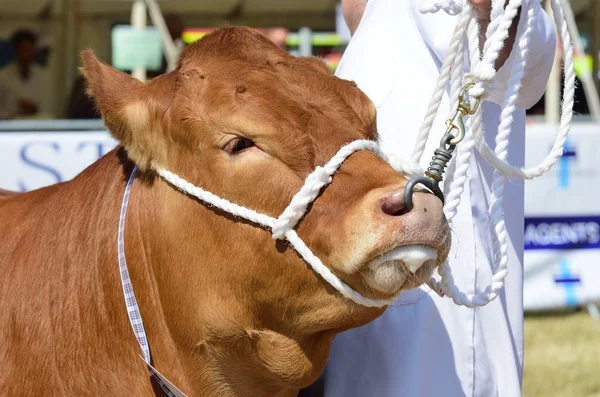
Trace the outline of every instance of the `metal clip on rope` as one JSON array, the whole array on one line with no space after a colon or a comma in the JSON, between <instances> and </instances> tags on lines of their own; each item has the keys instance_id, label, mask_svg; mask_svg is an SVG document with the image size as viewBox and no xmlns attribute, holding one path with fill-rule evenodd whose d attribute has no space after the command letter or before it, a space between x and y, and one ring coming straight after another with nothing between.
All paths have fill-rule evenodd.
<instances>
[{"instance_id":1,"label":"metal clip on rope","mask_svg":"<svg viewBox=\"0 0 600 397\"><path fill-rule=\"evenodd\" d=\"M414 191L414 187L418 184L422 184L427 188L441 200L443 205L445 201L443 193L438 184L443 180L443 176L445 169L451 158L457 144L463 140L465 136L465 128L463 118L468 115L473 115L479 107L480 99L476 97L473 107L469 102L464 99L467 90L475 85L474 83L469 83L463 87L459 94L459 98L457 110L453 117L446 121L447 129L440 142L440 146L434 151L434 155L424 176L421 176L410 179L405 188L404 196L405 206L408 211L412 210L413 206L412 197ZM451 133L456 130L456 134Z\"/></svg>"}]
</instances>

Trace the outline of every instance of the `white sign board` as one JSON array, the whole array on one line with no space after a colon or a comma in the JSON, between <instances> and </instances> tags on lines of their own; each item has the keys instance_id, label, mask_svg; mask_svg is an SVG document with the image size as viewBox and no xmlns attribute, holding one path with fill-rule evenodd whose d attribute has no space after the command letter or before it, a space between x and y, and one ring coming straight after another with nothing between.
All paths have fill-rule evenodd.
<instances>
[{"instance_id":1,"label":"white sign board","mask_svg":"<svg viewBox=\"0 0 600 397\"><path fill-rule=\"evenodd\" d=\"M600 126L575 124L571 131L564 156L550 172L539 178L525 183L525 223L524 304L525 310L557 308L583 304L600 300ZM0 132L0 188L4 189L24 191L71 179L86 167L117 145L105 130L88 132ZM534 124L527 127L527 165L538 164L549 151L554 141L555 129L551 126Z\"/></svg>"},{"instance_id":2,"label":"white sign board","mask_svg":"<svg viewBox=\"0 0 600 397\"><path fill-rule=\"evenodd\" d=\"M138 28L126 25L118 25L113 28L111 36L112 42L112 63L115 68L123 70L131 70L137 68L142 68L155 71L160 70L162 63L162 42L160 34L157 28L151 26L142 28Z\"/></svg>"},{"instance_id":3,"label":"white sign board","mask_svg":"<svg viewBox=\"0 0 600 397\"><path fill-rule=\"evenodd\" d=\"M10 132L6 133L0 132L0 189L20 191L26 191L71 179L89 165L108 152L116 146L116 141L112 139L106 131L84 132Z\"/></svg>"},{"instance_id":4,"label":"white sign board","mask_svg":"<svg viewBox=\"0 0 600 397\"><path fill-rule=\"evenodd\" d=\"M600 300L600 126L574 124L570 133L563 156L550 172L541 177L525 183L525 244L524 275L525 279L524 306L526 310L535 310L576 306ZM527 127L527 165L532 166L543 160L550 150L555 138L556 128L548 125L532 125Z\"/></svg>"}]
</instances>

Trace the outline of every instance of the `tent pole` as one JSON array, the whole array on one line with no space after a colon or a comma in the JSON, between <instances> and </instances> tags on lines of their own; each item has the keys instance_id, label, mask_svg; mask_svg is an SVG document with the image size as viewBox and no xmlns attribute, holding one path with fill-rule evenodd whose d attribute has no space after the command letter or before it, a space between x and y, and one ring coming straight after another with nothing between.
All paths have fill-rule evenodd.
<instances>
[{"instance_id":1,"label":"tent pole","mask_svg":"<svg viewBox=\"0 0 600 397\"><path fill-rule=\"evenodd\" d=\"M77 55L78 49L76 37L77 35L76 28L76 17L77 19L76 11L77 5L71 0L64 0L63 2L64 28L64 63L63 67L64 75L62 98L68 98L75 76L77 76L77 71L78 57Z\"/></svg>"},{"instance_id":2,"label":"tent pole","mask_svg":"<svg viewBox=\"0 0 600 397\"><path fill-rule=\"evenodd\" d=\"M145 2L142 0L135 0L132 7L131 18L131 24L133 28L142 29L146 27L147 21L147 11ZM147 74L145 68L135 68L132 72L132 76L144 82L147 80Z\"/></svg>"},{"instance_id":3,"label":"tent pole","mask_svg":"<svg viewBox=\"0 0 600 397\"><path fill-rule=\"evenodd\" d=\"M299 42L299 55L305 57L312 56L312 30L307 27L301 27L298 32Z\"/></svg>"},{"instance_id":4,"label":"tent pole","mask_svg":"<svg viewBox=\"0 0 600 397\"><path fill-rule=\"evenodd\" d=\"M600 2L597 0L590 0L591 15L592 29L591 52L593 59L593 66L594 70L593 75L593 79L596 85L596 87L600 89L599 79L600 77L599 73L600 69L598 66L600 59Z\"/></svg>"},{"instance_id":5,"label":"tent pole","mask_svg":"<svg viewBox=\"0 0 600 397\"><path fill-rule=\"evenodd\" d=\"M555 125L560 122L560 105L561 95L560 91L561 85L561 56L557 48L556 52L553 67L550 75L548 81L545 94L545 117L546 123ZM549 0L547 0L545 8L548 14L552 17L552 12Z\"/></svg>"},{"instance_id":6,"label":"tent pole","mask_svg":"<svg viewBox=\"0 0 600 397\"><path fill-rule=\"evenodd\" d=\"M580 77L578 76L582 84L592 118L596 123L600 122L600 102L597 89L594 80L593 71L597 61L597 55L593 62L593 66L591 70L589 70L584 67L582 68ZM585 56L585 52L583 46L570 3L567 1L563 3L563 8L568 29L572 38L575 51L575 56ZM598 23L600 24L600 19L598 19ZM598 11L600 11L600 7L598 7Z\"/></svg>"},{"instance_id":7,"label":"tent pole","mask_svg":"<svg viewBox=\"0 0 600 397\"><path fill-rule=\"evenodd\" d=\"M170 34L160 8L156 0L145 0L147 5L152 24L157 27L161 35L163 44L163 52L167 61L167 72L174 70L177 64L180 50L174 42Z\"/></svg>"}]
</instances>

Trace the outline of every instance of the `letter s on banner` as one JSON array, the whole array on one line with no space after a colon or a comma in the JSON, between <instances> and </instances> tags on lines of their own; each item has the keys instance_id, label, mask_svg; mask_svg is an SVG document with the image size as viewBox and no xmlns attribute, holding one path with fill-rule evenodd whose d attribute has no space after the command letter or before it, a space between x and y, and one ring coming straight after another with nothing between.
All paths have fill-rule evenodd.
<instances>
[{"instance_id":1,"label":"letter s on banner","mask_svg":"<svg viewBox=\"0 0 600 397\"><path fill-rule=\"evenodd\" d=\"M30 156L30 148L41 145L48 146L53 149L56 153L60 154L60 146L55 142L27 142L22 148L20 152L20 157L23 162L24 163L32 167L43 171L51 175L55 179L55 183L62 182L62 178L58 171L49 166L36 161ZM24 180L19 180L19 189L24 192L28 190L23 181Z\"/></svg>"}]
</instances>

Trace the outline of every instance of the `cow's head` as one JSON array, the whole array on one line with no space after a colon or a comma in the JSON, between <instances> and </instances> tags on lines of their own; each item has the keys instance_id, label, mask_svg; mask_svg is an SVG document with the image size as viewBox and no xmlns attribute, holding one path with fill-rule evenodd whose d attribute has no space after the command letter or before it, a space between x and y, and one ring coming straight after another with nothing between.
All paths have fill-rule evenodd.
<instances>
[{"instance_id":1,"label":"cow's head","mask_svg":"<svg viewBox=\"0 0 600 397\"><path fill-rule=\"evenodd\" d=\"M375 106L354 83L334 77L319 59L293 57L269 42L263 35L246 28L227 28L216 32L189 46L183 53L177 69L144 84L99 62L90 52L84 53L85 71L90 94L94 97L111 132L124 146L130 158L150 175L152 166L164 168L227 200L277 218L314 168L325 163L345 144L358 139L377 140ZM148 184L154 195L145 202L152 208L144 212L152 223L145 236L162 301L180 344L201 345L203 355L232 346L231 339L248 340L247 350L267 367L293 353L307 358L287 365L303 367L284 371L297 373L282 380L297 386L310 382L323 367L329 344L336 332L368 322L381 314L383 309L369 309L345 300L306 265L290 246L272 239L268 231L197 202L156 178ZM321 260L344 281L366 297L391 298L402 289L414 288L423 283L447 254L450 236L439 199L427 192L415 192L413 210L407 211L403 204L403 188L408 181L375 154L367 151L352 153L297 226L298 234ZM402 260L392 255L402 246L421 245L433 248L434 256L405 256ZM279 345L278 359L260 355L270 345Z\"/></svg>"}]
</instances>

